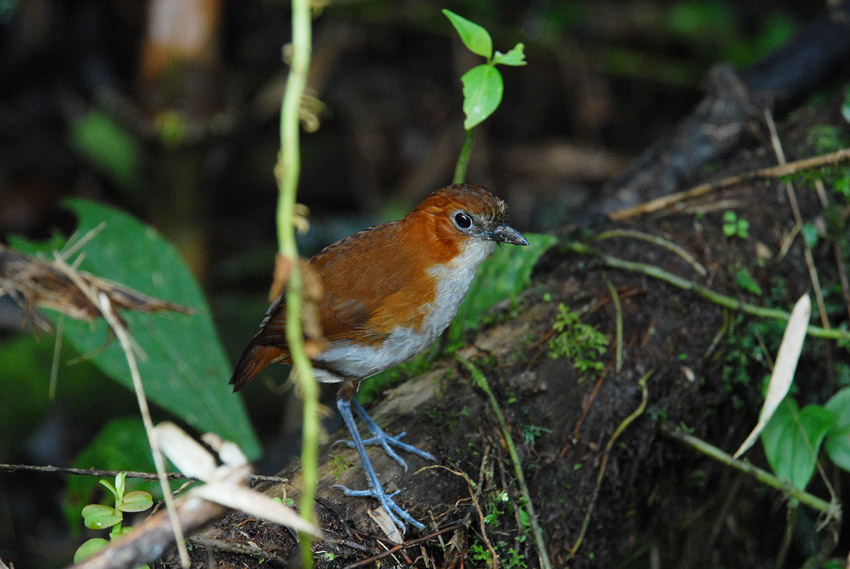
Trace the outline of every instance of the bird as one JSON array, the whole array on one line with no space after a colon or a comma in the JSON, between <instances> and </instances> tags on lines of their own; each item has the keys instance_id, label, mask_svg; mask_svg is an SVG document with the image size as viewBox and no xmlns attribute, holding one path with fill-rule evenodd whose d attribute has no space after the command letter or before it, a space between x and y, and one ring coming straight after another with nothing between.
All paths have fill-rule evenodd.
<instances>
[{"instance_id":1,"label":"bird","mask_svg":"<svg viewBox=\"0 0 850 569\"><path fill-rule=\"evenodd\" d=\"M392 446L434 462L436 457L399 440L404 434L388 436L370 417L355 397L362 380L406 361L429 346L448 327L469 290L479 265L492 253L498 243L527 246L529 242L510 224L507 204L486 189L470 184L450 184L431 193L402 219L363 229L322 249L307 262L321 282L322 295L318 302L318 318L326 344L323 351L311 359L316 380L341 384L335 401L362 463L369 487L365 490L342 489L347 496L370 496L376 499L403 534L406 530L405 521L421 531L426 527L393 501L399 490L389 495L383 488L365 449L365 444L378 444L407 471L406 462L393 450ZM239 358L230 381L235 393L244 387L270 363L291 363L285 335L286 314L285 291L272 302L256 333ZM352 407L373 436L365 440L361 437L352 412Z\"/></svg>"}]
</instances>

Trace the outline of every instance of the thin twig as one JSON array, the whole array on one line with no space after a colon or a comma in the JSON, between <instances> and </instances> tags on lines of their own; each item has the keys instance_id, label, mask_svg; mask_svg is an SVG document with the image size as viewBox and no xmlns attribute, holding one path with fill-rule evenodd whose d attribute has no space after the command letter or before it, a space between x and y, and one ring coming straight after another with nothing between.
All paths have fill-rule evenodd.
<instances>
[{"instance_id":1,"label":"thin twig","mask_svg":"<svg viewBox=\"0 0 850 569\"><path fill-rule=\"evenodd\" d=\"M182 567L188 569L190 562L182 530L165 470L165 461L159 448L142 381L133 347L134 343L124 325L114 312L110 298L103 292L95 293L91 286L57 254L54 263L98 309L118 339L126 358L143 422L151 449L154 462L166 506L167 513L176 542Z\"/></svg>"},{"instance_id":2,"label":"thin twig","mask_svg":"<svg viewBox=\"0 0 850 569\"><path fill-rule=\"evenodd\" d=\"M131 471L84 469L67 467L60 467L49 465L29 465L0 463L0 471L6 471L12 473L19 471L54 473L69 475L77 475L98 477L113 478L120 473L124 473L126 478L148 480L154 481L159 479L159 475L154 473ZM250 477L252 482L288 483L288 479L275 476L260 475L252 474ZM198 478L187 476L181 473L168 472L164 475L170 480L179 480L198 481Z\"/></svg>"},{"instance_id":3,"label":"thin twig","mask_svg":"<svg viewBox=\"0 0 850 569\"><path fill-rule=\"evenodd\" d=\"M374 566L379 566L376 562L386 557L393 555L398 552L431 540L438 536L451 531L455 531L463 527L463 524L455 524L441 529L425 536L407 541L370 558L345 566L344 569L356 569L354 568L375 564Z\"/></svg>"},{"instance_id":4,"label":"thin twig","mask_svg":"<svg viewBox=\"0 0 850 569\"><path fill-rule=\"evenodd\" d=\"M742 312L754 316L779 320L788 322L789 314L780 310L762 307L741 301L735 298L718 293L696 283L673 274L656 266L643 263L628 261L605 254L582 243L576 242L568 242L563 245L563 249L570 252L593 255L607 266L633 272L637 272L662 281L682 289L693 292L721 306ZM813 337L850 341L850 332L838 328L827 329L809 324L807 328L807 334Z\"/></svg>"},{"instance_id":5,"label":"thin twig","mask_svg":"<svg viewBox=\"0 0 850 569\"><path fill-rule=\"evenodd\" d=\"M470 372L477 386L487 394L491 408L496 418L507 447L528 514L530 528L542 569L551 569L551 564L531 498L530 492L526 482L519 456L506 422L494 394L482 372L470 361L455 353L455 358Z\"/></svg>"},{"instance_id":6,"label":"thin twig","mask_svg":"<svg viewBox=\"0 0 850 569\"><path fill-rule=\"evenodd\" d=\"M611 282L606 279L606 283L615 309L615 325L616 329L615 336L615 370L618 374L622 368L623 340L623 319L619 295L616 289Z\"/></svg>"},{"instance_id":7,"label":"thin twig","mask_svg":"<svg viewBox=\"0 0 850 569\"><path fill-rule=\"evenodd\" d=\"M812 252L807 241L803 238L802 243L804 256L818 307L822 326L827 329L831 328L828 318L819 279ZM765 116L775 154L780 165L787 165L786 159L770 109L765 109ZM794 218L796 227L803 228L803 221L793 184L786 181L785 187Z\"/></svg>"},{"instance_id":8,"label":"thin twig","mask_svg":"<svg viewBox=\"0 0 850 569\"><path fill-rule=\"evenodd\" d=\"M641 389L641 401L637 408L622 421L610 438L603 454L593 493L578 538L572 547L568 550L571 557L575 556L582 542L590 523L606 468L608 458L615 442L619 437L632 422L642 415L646 407L648 398L647 381L655 371L651 370L637 381Z\"/></svg>"},{"instance_id":9,"label":"thin twig","mask_svg":"<svg viewBox=\"0 0 850 569\"><path fill-rule=\"evenodd\" d=\"M613 220L621 220L657 211L683 201L698 197L745 182L754 180L778 178L804 170L816 168L850 159L850 147L835 152L791 162L784 165L765 168L740 175L734 176L715 182L702 184L685 191L672 194L626 209L609 214L609 218Z\"/></svg>"},{"instance_id":10,"label":"thin twig","mask_svg":"<svg viewBox=\"0 0 850 569\"><path fill-rule=\"evenodd\" d=\"M491 555L491 563L492 569L497 569L498 565L498 556L489 539L486 529L486 519L474 491L476 485L466 473L461 471L455 470L442 465L432 465L421 468L416 474L425 470L430 469L438 468L446 470L451 473L462 478L466 481L472 503L478 515L479 521L479 529L482 538ZM480 477L478 487L482 486Z\"/></svg>"}]
</instances>

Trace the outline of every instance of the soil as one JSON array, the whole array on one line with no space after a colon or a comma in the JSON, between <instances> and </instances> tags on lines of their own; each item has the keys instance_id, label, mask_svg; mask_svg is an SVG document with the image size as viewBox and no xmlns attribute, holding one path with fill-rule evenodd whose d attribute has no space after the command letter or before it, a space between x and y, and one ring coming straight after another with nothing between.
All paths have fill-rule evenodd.
<instances>
[{"instance_id":1,"label":"soil","mask_svg":"<svg viewBox=\"0 0 850 569\"><path fill-rule=\"evenodd\" d=\"M770 371L763 349L750 347L755 319L642 273L611 268L594 256L572 252L564 245L575 240L620 259L647 264L739 300L787 310L811 288L800 235L790 236L795 220L783 180L767 180L737 186L651 214L616 223L597 221L563 231L560 242L539 261L531 287L515 301L494 307L491 321L459 352L482 372L494 393L516 447L549 558L555 567L766 567L799 565L822 547L831 552L830 532L840 531L839 553L847 549L847 526L816 532L817 512L797 507L798 527L811 527L783 555L787 501L783 494L666 436L664 430L685 431L731 453L755 424L762 401L762 380ZM404 547L396 547L368 516L371 500L344 497L336 484L359 488L365 483L355 452L342 445L321 447L321 479L316 510L327 538L314 543L316 567L487 567L485 534L498 554L500 567L540 567L514 468L488 398L457 359L445 356L428 372L391 390L369 412L389 433L408 430L407 441L437 456L436 465L411 456L407 473L380 451L369 452L387 490L402 489L397 500L428 528L406 533ZM233 513L204 532L206 547L196 543L191 552L194 566L253 567L260 563L299 566L296 537L285 528ZM550 357L549 342L561 302L610 340L601 372L577 370L572 360ZM797 401L821 401L836 391L834 365L848 360L846 350L810 337L797 373ZM810 135L819 124L840 124L840 98L793 113L779 131L789 160L816 154ZM701 177L704 181L776 164L768 138L716 164ZM812 250L823 290L833 290L838 281L832 244L822 239ZM660 237L687 250L705 270L705 275L672 251L629 235L599 239L601 232L626 229ZM811 184L797 185L796 194L803 220L817 224L825 213ZM785 324L767 321L755 334L774 357ZM265 491L297 499L300 472L296 463L280 474L292 482ZM747 236L727 236L722 229L726 210L749 222ZM746 454L746 460L769 470L759 443ZM827 465L827 475L840 495L849 480ZM619 297L623 344L615 345L617 312L610 290ZM740 286L743 270L762 291L760 295ZM262 552L251 555L226 550L246 543ZM174 553L155 567L177 567ZM829 499L821 481L809 490ZM615 432L631 414L638 414L615 439ZM641 378L646 378L646 404L642 406ZM615 354L622 350L622 366L618 371ZM746 374L731 375L732 363Z\"/></svg>"}]
</instances>

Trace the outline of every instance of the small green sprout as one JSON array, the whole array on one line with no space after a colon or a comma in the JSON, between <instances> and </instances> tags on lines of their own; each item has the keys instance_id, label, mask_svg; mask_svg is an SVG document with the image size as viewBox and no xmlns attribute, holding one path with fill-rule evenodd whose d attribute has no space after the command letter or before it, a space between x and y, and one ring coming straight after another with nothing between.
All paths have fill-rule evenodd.
<instances>
[{"instance_id":1,"label":"small green sprout","mask_svg":"<svg viewBox=\"0 0 850 569\"><path fill-rule=\"evenodd\" d=\"M443 13L452 23L465 46L472 52L485 58L486 62L472 68L462 76L464 100L463 109L465 114L464 129L470 130L488 118L498 107L502 99L504 87L501 73L496 67L497 65L520 66L526 65L523 43L517 43L508 53L494 52L492 38L486 29L444 8Z\"/></svg>"},{"instance_id":2,"label":"small green sprout","mask_svg":"<svg viewBox=\"0 0 850 569\"><path fill-rule=\"evenodd\" d=\"M724 222L722 226L723 233L728 237L737 237L743 239L747 239L749 236L748 232L750 225L746 219L741 218L739 219L735 211L726 211L723 216Z\"/></svg>"},{"instance_id":3,"label":"small green sprout","mask_svg":"<svg viewBox=\"0 0 850 569\"><path fill-rule=\"evenodd\" d=\"M114 507L98 504L90 504L84 507L81 513L86 527L90 529L99 530L111 528L109 535L110 541L120 537L131 531L133 527L123 527L123 514L144 511L152 507L153 501L150 493L142 491L125 492L125 485L126 473L121 472L116 475L114 485L107 480L99 480L101 484L113 495ZM83 543L75 552L74 560L75 564L96 553L107 546L109 542L103 538L92 538ZM147 564L139 567L148 568Z\"/></svg>"}]
</instances>

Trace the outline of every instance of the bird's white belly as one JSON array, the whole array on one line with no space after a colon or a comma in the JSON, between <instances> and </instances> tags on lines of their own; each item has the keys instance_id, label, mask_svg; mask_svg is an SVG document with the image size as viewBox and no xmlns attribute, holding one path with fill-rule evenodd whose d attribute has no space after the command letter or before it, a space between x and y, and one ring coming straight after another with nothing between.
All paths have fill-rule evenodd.
<instances>
[{"instance_id":1,"label":"bird's white belly","mask_svg":"<svg viewBox=\"0 0 850 569\"><path fill-rule=\"evenodd\" d=\"M375 346L358 345L347 341L335 341L315 359L319 364L325 363L331 369L352 379L365 378L402 363L426 348L449 326L470 287L478 266L493 250L496 244L488 240L470 241L463 251L450 262L433 266L427 271L437 280L437 288L434 300L423 305L420 309L425 315L419 332L403 327L394 328L382 344ZM337 374L319 368L315 370L316 379L325 382L339 382L342 378Z\"/></svg>"}]
</instances>

